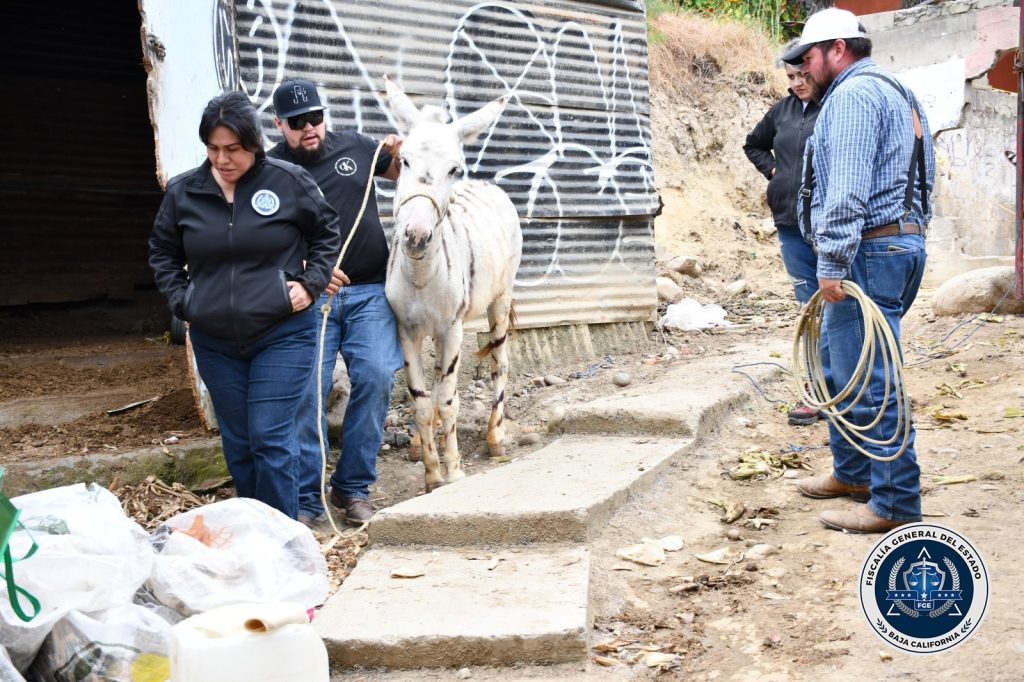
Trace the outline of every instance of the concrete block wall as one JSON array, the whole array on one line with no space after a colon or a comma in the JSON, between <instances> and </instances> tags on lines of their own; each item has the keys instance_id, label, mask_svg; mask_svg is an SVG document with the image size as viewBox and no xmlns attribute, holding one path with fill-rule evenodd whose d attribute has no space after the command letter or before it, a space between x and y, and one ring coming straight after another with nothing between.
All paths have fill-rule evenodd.
<instances>
[{"instance_id":1,"label":"concrete block wall","mask_svg":"<svg viewBox=\"0 0 1024 682\"><path fill-rule=\"evenodd\" d=\"M1016 118L1017 94L991 88L986 75L1003 52L1017 48L1019 11L1010 0L964 0L860 17L874 43L873 58L912 88L925 107L935 138L937 163L934 201L935 215L928 238L929 262L925 284L936 285L957 274L980 267L1013 264L1015 237L1015 170L1005 153L1016 149Z\"/></svg>"}]
</instances>

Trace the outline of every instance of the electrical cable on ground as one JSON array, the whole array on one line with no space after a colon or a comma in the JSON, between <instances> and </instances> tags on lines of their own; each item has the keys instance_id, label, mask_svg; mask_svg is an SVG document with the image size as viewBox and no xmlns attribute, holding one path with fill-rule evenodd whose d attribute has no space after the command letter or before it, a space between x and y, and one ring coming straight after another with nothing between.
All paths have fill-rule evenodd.
<instances>
[{"instance_id":1,"label":"electrical cable on ground","mask_svg":"<svg viewBox=\"0 0 1024 682\"><path fill-rule=\"evenodd\" d=\"M937 359L947 356L949 352L955 349L967 341L982 325L978 325L965 336L952 346L936 351L921 353L927 356L923 359L913 363L905 365L905 367L917 367ZM994 315L1008 295L1013 289L1011 285L1005 292L990 312L976 314L955 325L938 343L941 344L947 340L952 334L965 325L977 319L983 314L990 315Z\"/></svg>"},{"instance_id":2,"label":"electrical cable on ground","mask_svg":"<svg viewBox=\"0 0 1024 682\"><path fill-rule=\"evenodd\" d=\"M840 411L823 409L819 406L834 406L852 391L850 384L835 398L828 400L827 390L815 391L815 399L804 389L810 382L804 383L801 372L795 373L780 363L770 362L747 363L733 366L730 370L747 378L759 394L769 403L784 403L788 401L770 398L752 375L739 370L747 367L766 365L776 366L797 379L797 392L804 404L823 412L836 425L841 435L859 451L868 456L881 461L892 461L902 454L906 447L906 438L909 431L910 402L905 389L902 374L902 369L919 366L943 357L967 341L983 325L978 325L952 346L937 353L918 350L925 358L914 363L904 364L898 350L893 348L894 338L886 323L881 339L889 343L884 356L887 371L886 403L890 387L888 368L889 358L895 358L894 370L900 372L896 375L895 388L900 417L893 437L885 441L860 438L871 442L884 445L892 443L899 434L900 426L904 426L904 442L899 452L890 457L882 458L867 452L851 440L843 429L847 426L854 432L866 430L876 425L881 420L881 412L869 426L860 427L850 424L843 416L852 409L853 404ZM820 299L820 294L816 293L812 299L804 306L798 322L794 346L793 366L809 368L809 376L817 370L820 381L814 388L824 388L820 351L820 328L824 312L824 304ZM943 343L959 329L985 314L994 316L1013 288L1006 290L990 312L976 314L955 325L938 343ZM810 351L805 340L803 354L805 362L800 364L799 344L803 336L811 336L809 325L814 326L815 351ZM855 288L861 295L857 299L863 309L866 301L877 312L877 307L852 282L844 281L844 290L851 294L851 288ZM851 384L863 373L868 337ZM875 328L868 333L873 345ZM858 393L857 399L864 394L866 383ZM907 418L903 425L904 405ZM873 362L874 348L869 352ZM838 424L832 413L839 419ZM815 312L811 314L812 304Z\"/></svg>"},{"instance_id":3,"label":"electrical cable on ground","mask_svg":"<svg viewBox=\"0 0 1024 682\"><path fill-rule=\"evenodd\" d=\"M751 383L755 389L767 402L772 403L784 404L789 402L785 400L769 398L761 388L758 381L754 377L747 373L739 370L743 368L761 365L770 365L779 367L784 371L791 374L790 369L778 363L770 362L756 362L736 365L731 368L731 372L739 374L747 378Z\"/></svg>"}]
</instances>

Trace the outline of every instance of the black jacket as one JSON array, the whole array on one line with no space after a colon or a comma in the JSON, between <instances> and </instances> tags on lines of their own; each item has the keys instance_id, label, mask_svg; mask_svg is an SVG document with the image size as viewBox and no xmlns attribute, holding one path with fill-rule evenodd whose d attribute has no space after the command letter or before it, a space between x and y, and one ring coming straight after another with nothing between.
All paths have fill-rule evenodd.
<instances>
[{"instance_id":1,"label":"black jacket","mask_svg":"<svg viewBox=\"0 0 1024 682\"><path fill-rule=\"evenodd\" d=\"M804 151L807 139L812 133L820 107L811 99L806 106L790 91L789 95L775 104L747 137L743 148L747 157L768 180L767 201L777 225L797 225L797 202L800 185ZM777 170L772 177L772 169Z\"/></svg>"},{"instance_id":2,"label":"black jacket","mask_svg":"<svg viewBox=\"0 0 1024 682\"><path fill-rule=\"evenodd\" d=\"M343 242L348 237L364 195L366 184L373 181L371 176L383 176L393 162L390 154L382 149L375 169L369 169L377 144L372 138L348 130L340 132L327 131L325 138L323 155L315 161L301 163L284 141L267 151L268 157L281 159L301 166L311 174L329 202L341 215L339 226ZM388 240L381 225L374 187L370 192L369 199L359 225L352 239L341 267L353 285L385 282L389 251Z\"/></svg>"},{"instance_id":3,"label":"black jacket","mask_svg":"<svg viewBox=\"0 0 1024 682\"><path fill-rule=\"evenodd\" d=\"M150 262L158 289L166 298L172 313L209 335L246 346L293 313L285 281L294 279L303 285L315 301L326 286L341 244L337 214L325 199L310 175L300 167L259 154L254 165L236 184L233 205L228 203L213 177L210 162L170 180L149 240Z\"/></svg>"}]
</instances>

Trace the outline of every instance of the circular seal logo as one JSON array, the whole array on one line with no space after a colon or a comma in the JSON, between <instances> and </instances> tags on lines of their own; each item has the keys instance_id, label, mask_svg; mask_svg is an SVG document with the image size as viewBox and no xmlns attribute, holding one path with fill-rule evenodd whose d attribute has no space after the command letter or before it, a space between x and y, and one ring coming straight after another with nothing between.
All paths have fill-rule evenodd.
<instances>
[{"instance_id":1,"label":"circular seal logo","mask_svg":"<svg viewBox=\"0 0 1024 682\"><path fill-rule=\"evenodd\" d=\"M336 162L334 167L338 174L344 176L351 176L356 172L357 166L354 160L348 157L341 157Z\"/></svg>"},{"instance_id":2,"label":"circular seal logo","mask_svg":"<svg viewBox=\"0 0 1024 682\"><path fill-rule=\"evenodd\" d=\"M986 567L979 553L968 539L951 529L928 523L916 523L897 528L880 540L867 557L860 575L859 595L863 611L871 628L884 640L894 647L913 654L929 654L944 651L962 643L980 627L989 599L989 580Z\"/></svg>"},{"instance_id":3,"label":"circular seal logo","mask_svg":"<svg viewBox=\"0 0 1024 682\"><path fill-rule=\"evenodd\" d=\"M280 206L280 199L273 191L265 189L261 189L254 194L251 200L251 204L254 210L261 215L268 216L277 212Z\"/></svg>"}]
</instances>

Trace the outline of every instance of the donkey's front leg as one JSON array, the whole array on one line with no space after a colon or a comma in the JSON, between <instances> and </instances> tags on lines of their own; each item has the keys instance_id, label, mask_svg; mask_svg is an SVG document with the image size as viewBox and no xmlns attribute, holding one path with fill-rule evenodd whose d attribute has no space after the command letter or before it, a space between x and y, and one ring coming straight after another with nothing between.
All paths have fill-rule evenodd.
<instances>
[{"instance_id":1,"label":"donkey's front leg","mask_svg":"<svg viewBox=\"0 0 1024 682\"><path fill-rule=\"evenodd\" d=\"M413 416L422 446L422 459L424 466L424 476L426 493L445 483L440 471L439 460L434 441L435 422L434 415L434 406L425 386L424 371L421 355L422 337L412 338L411 334L400 327L399 338L405 359L406 380L412 403Z\"/></svg>"},{"instance_id":2,"label":"donkey's front leg","mask_svg":"<svg viewBox=\"0 0 1024 682\"><path fill-rule=\"evenodd\" d=\"M490 456L499 457L505 455L505 437L504 416L505 392L509 367L507 349L507 339L510 331L511 293L505 292L488 307L488 317L490 328L490 340L485 348L490 359L493 394L492 408L488 423L486 439Z\"/></svg>"},{"instance_id":3,"label":"donkey's front leg","mask_svg":"<svg viewBox=\"0 0 1024 682\"><path fill-rule=\"evenodd\" d=\"M457 419L460 405L458 391L458 373L463 335L462 320L455 320L442 335L434 339L440 371L440 379L433 387L434 403L440 418L442 437L448 482L453 482L465 477L458 448L457 431Z\"/></svg>"}]
</instances>

